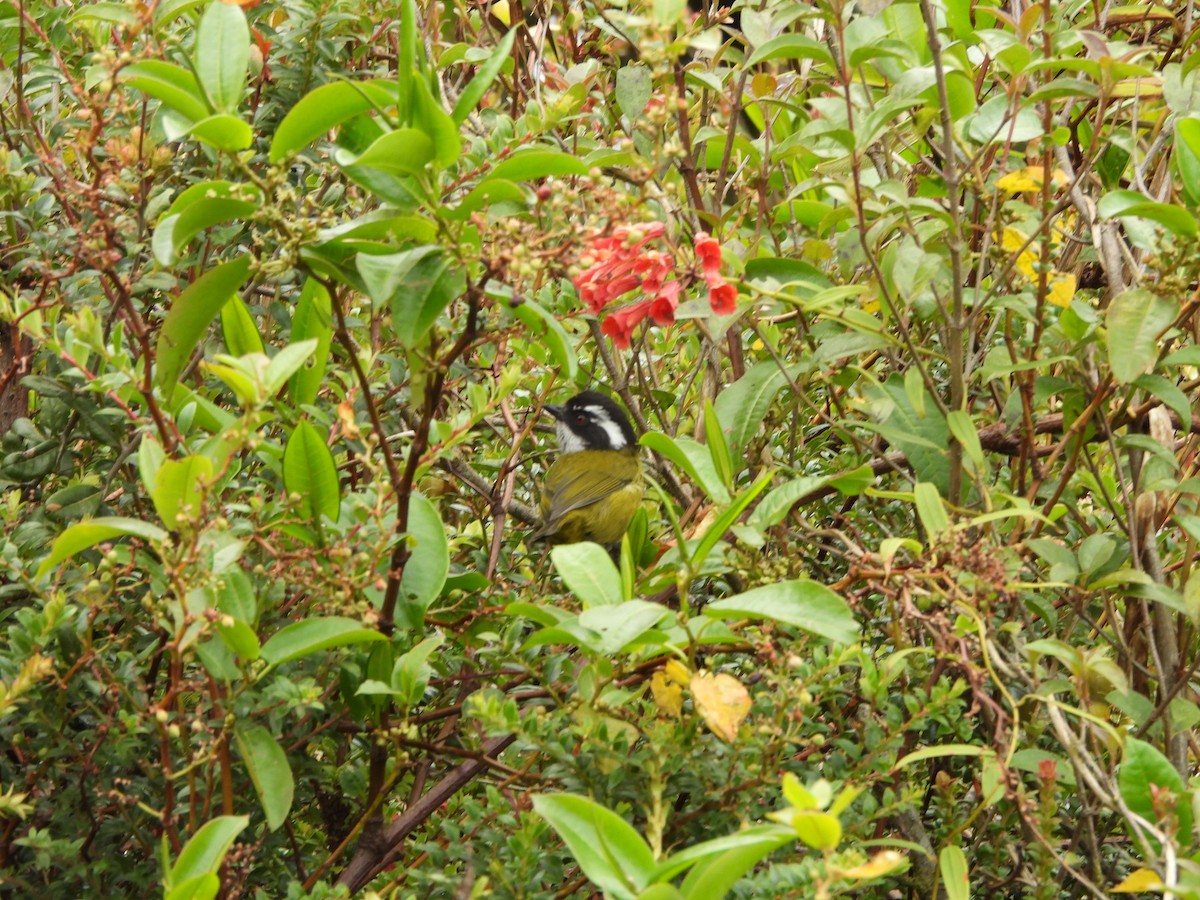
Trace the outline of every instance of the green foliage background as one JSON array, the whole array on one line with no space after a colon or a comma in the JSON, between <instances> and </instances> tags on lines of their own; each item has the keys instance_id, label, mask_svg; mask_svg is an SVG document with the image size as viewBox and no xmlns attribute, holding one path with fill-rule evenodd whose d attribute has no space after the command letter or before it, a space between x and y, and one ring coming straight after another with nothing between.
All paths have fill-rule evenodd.
<instances>
[{"instance_id":1,"label":"green foliage background","mask_svg":"<svg viewBox=\"0 0 1200 900\"><path fill-rule=\"evenodd\" d=\"M162 2L0 5L0 187L5 235L0 296L0 398L9 414L0 457L0 885L19 896L326 896L501 897L934 896L1104 897L1116 886L1200 897L1192 781L1197 761L1196 427L1200 101L1192 6L944 2L766 3L691 10L678 0L631 3ZM538 410L597 383L618 393L639 426L654 487L616 568L598 547L525 547L549 438ZM602 321L643 298L635 291L591 316L573 287L600 236L651 222L683 288L673 326L637 325L626 349L605 338ZM713 314L693 245L702 232L721 242L721 275L740 290L735 315Z\"/></svg>"}]
</instances>

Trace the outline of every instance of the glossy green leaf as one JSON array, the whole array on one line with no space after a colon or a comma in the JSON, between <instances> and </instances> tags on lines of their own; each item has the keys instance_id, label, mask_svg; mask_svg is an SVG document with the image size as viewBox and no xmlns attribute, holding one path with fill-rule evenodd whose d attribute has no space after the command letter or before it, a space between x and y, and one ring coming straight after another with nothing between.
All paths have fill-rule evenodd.
<instances>
[{"instance_id":1,"label":"glossy green leaf","mask_svg":"<svg viewBox=\"0 0 1200 900\"><path fill-rule=\"evenodd\" d=\"M218 113L204 118L190 126L185 133L199 141L212 147L232 153L247 149L251 146L253 135L251 128L247 123L233 115L224 113ZM213 0L216 4L225 5L224 0Z\"/></svg>"},{"instance_id":2,"label":"glossy green leaf","mask_svg":"<svg viewBox=\"0 0 1200 900\"><path fill-rule=\"evenodd\" d=\"M429 657L445 642L441 634L437 634L424 639L397 660L392 670L390 686L404 708L416 706L422 698L433 670L428 664Z\"/></svg>"},{"instance_id":3,"label":"glossy green leaf","mask_svg":"<svg viewBox=\"0 0 1200 900\"><path fill-rule=\"evenodd\" d=\"M421 175L436 156L433 141L422 131L415 128L403 128L384 134L376 140L362 153L357 155L341 149L335 155L335 160L343 167L362 166L404 176Z\"/></svg>"},{"instance_id":4,"label":"glossy green leaf","mask_svg":"<svg viewBox=\"0 0 1200 900\"><path fill-rule=\"evenodd\" d=\"M418 77L413 80L413 96L412 124L428 137L434 150L434 157L440 166L444 168L454 165L461 153L462 140L456 124L437 98L433 94L425 78Z\"/></svg>"},{"instance_id":5,"label":"glossy green leaf","mask_svg":"<svg viewBox=\"0 0 1200 900\"><path fill-rule=\"evenodd\" d=\"M495 166L486 179L503 179L518 182L539 179L552 176L587 175L588 167L575 155L555 150L531 149L516 152Z\"/></svg>"},{"instance_id":6,"label":"glossy green leaf","mask_svg":"<svg viewBox=\"0 0 1200 900\"><path fill-rule=\"evenodd\" d=\"M209 874L216 874L238 834L249 824L249 816L221 816L208 821L189 839L171 869L167 881L172 886Z\"/></svg>"},{"instance_id":7,"label":"glossy green leaf","mask_svg":"<svg viewBox=\"0 0 1200 900\"><path fill-rule=\"evenodd\" d=\"M234 731L235 740L239 755L246 766L257 795L266 817L268 828L275 832L284 822L291 809L294 793L294 779L288 757L281 745L267 728L261 725L238 725Z\"/></svg>"},{"instance_id":8,"label":"glossy green leaf","mask_svg":"<svg viewBox=\"0 0 1200 900\"><path fill-rule=\"evenodd\" d=\"M175 64L157 60L146 60L129 65L122 69L119 76L121 81L158 100L165 106L178 112L190 121L197 121L207 117L210 111L204 99L201 88L192 73Z\"/></svg>"},{"instance_id":9,"label":"glossy green leaf","mask_svg":"<svg viewBox=\"0 0 1200 900\"><path fill-rule=\"evenodd\" d=\"M970 893L967 858L961 848L955 845L951 845L943 848L939 854L939 870L943 889L948 900L969 900Z\"/></svg>"},{"instance_id":10,"label":"glossy green leaf","mask_svg":"<svg viewBox=\"0 0 1200 900\"><path fill-rule=\"evenodd\" d=\"M260 201L247 201L219 195L200 199L181 207L178 199L166 216L159 221L152 238L152 248L156 260L163 266L171 265L177 258L179 252L196 234L214 225L250 216L257 210ZM196 188L204 189L201 193L218 191L213 185L227 185L224 189L227 194L229 187L227 181L197 185L184 192L180 199L196 196ZM181 212L173 212L178 206Z\"/></svg>"},{"instance_id":11,"label":"glossy green leaf","mask_svg":"<svg viewBox=\"0 0 1200 900\"><path fill-rule=\"evenodd\" d=\"M464 121L477 106L504 66L509 61L514 40L519 29L514 27L506 33L490 56L478 69L475 75L460 94L450 115L456 124Z\"/></svg>"},{"instance_id":12,"label":"glossy green leaf","mask_svg":"<svg viewBox=\"0 0 1200 900\"><path fill-rule=\"evenodd\" d=\"M536 302L529 300L524 300L515 307L509 306L509 310L529 331L530 339L544 344L549 351L562 377L569 382L573 382L578 368L578 361L573 344L565 329L557 318Z\"/></svg>"},{"instance_id":13,"label":"glossy green leaf","mask_svg":"<svg viewBox=\"0 0 1200 900\"><path fill-rule=\"evenodd\" d=\"M306 419L298 423L287 442L283 458L283 478L285 490L292 495L299 495L301 509L306 518L318 523L322 516L336 522L339 516L341 490L334 458L322 434Z\"/></svg>"},{"instance_id":14,"label":"glossy green leaf","mask_svg":"<svg viewBox=\"0 0 1200 900\"><path fill-rule=\"evenodd\" d=\"M252 353L265 353L265 348L254 319L242 299L235 294L221 309L222 332L225 344L231 355L242 356Z\"/></svg>"},{"instance_id":15,"label":"glossy green leaf","mask_svg":"<svg viewBox=\"0 0 1200 900\"><path fill-rule=\"evenodd\" d=\"M833 61L828 46L824 43L802 34L786 34L767 41L755 50L746 61L747 68L772 59L808 59L824 63L832 67Z\"/></svg>"},{"instance_id":16,"label":"glossy green leaf","mask_svg":"<svg viewBox=\"0 0 1200 900\"><path fill-rule=\"evenodd\" d=\"M764 618L797 627L838 644L851 644L858 638L859 626L849 606L840 596L826 586L807 579L797 579L756 588L734 596L714 601L704 608L704 614L714 618Z\"/></svg>"},{"instance_id":17,"label":"glossy green leaf","mask_svg":"<svg viewBox=\"0 0 1200 900\"><path fill-rule=\"evenodd\" d=\"M293 405L298 407L315 401L323 383L329 360L329 349L333 334L332 311L329 293L323 285L313 279L306 279L292 321L292 339L298 342L310 340L316 340L315 350L304 366L292 375L289 382L289 397Z\"/></svg>"},{"instance_id":18,"label":"glossy green leaf","mask_svg":"<svg viewBox=\"0 0 1200 900\"><path fill-rule=\"evenodd\" d=\"M1097 214L1102 218L1111 218L1129 216L1144 218L1163 226L1166 230L1176 235L1192 238L1196 237L1200 228L1194 215L1182 207L1153 201L1139 193L1127 190L1114 190L1101 197L1096 206Z\"/></svg>"},{"instance_id":19,"label":"glossy green leaf","mask_svg":"<svg viewBox=\"0 0 1200 900\"><path fill-rule=\"evenodd\" d=\"M1160 351L1158 339L1174 320L1178 312L1178 303L1141 288L1124 291L1112 299L1105 314L1105 319L1108 341L1108 359L1114 377L1121 384L1127 384L1152 369Z\"/></svg>"},{"instance_id":20,"label":"glossy green leaf","mask_svg":"<svg viewBox=\"0 0 1200 900\"><path fill-rule=\"evenodd\" d=\"M66 529L53 543L49 556L40 564L35 578L40 579L53 568L72 556L99 543L122 537L139 537L152 544L160 544L168 538L167 532L156 526L141 520L122 517L103 517L77 523Z\"/></svg>"},{"instance_id":21,"label":"glossy green leaf","mask_svg":"<svg viewBox=\"0 0 1200 900\"><path fill-rule=\"evenodd\" d=\"M157 345L155 381L168 398L171 394L180 374L196 346L221 308L240 287L248 275L251 260L248 255L243 255L230 262L219 265L202 276L187 288L174 300L161 328Z\"/></svg>"},{"instance_id":22,"label":"glossy green leaf","mask_svg":"<svg viewBox=\"0 0 1200 900\"><path fill-rule=\"evenodd\" d=\"M634 900L638 892L647 886L654 867L654 860L649 848L637 832L620 816L588 798L566 794L541 794L533 797L533 806L536 813L547 820L565 843L583 872L592 882L614 900Z\"/></svg>"},{"instance_id":23,"label":"glossy green leaf","mask_svg":"<svg viewBox=\"0 0 1200 900\"><path fill-rule=\"evenodd\" d=\"M388 641L387 637L377 630L365 627L357 620L335 616L309 618L286 626L270 638L262 647L261 656L272 667L327 649L348 645L367 642Z\"/></svg>"},{"instance_id":24,"label":"glossy green leaf","mask_svg":"<svg viewBox=\"0 0 1200 900\"><path fill-rule=\"evenodd\" d=\"M227 112L238 108L245 90L249 62L250 34L245 15L239 4L213 0L202 15L197 29L194 56L194 67L199 81L213 109L219 112Z\"/></svg>"},{"instance_id":25,"label":"glossy green leaf","mask_svg":"<svg viewBox=\"0 0 1200 900\"><path fill-rule=\"evenodd\" d=\"M1180 180L1189 204L1194 207L1200 204L1200 119L1189 117L1176 119L1175 132L1174 158L1180 174Z\"/></svg>"},{"instance_id":26,"label":"glossy green leaf","mask_svg":"<svg viewBox=\"0 0 1200 900\"><path fill-rule=\"evenodd\" d=\"M756 363L748 369L743 376L728 387L717 398L715 404L716 411L721 422L728 431L730 448L735 452L744 451L760 430L763 419L773 406L778 393L788 382L788 374L772 361Z\"/></svg>"},{"instance_id":27,"label":"glossy green leaf","mask_svg":"<svg viewBox=\"0 0 1200 900\"><path fill-rule=\"evenodd\" d=\"M444 309L465 290L465 279L462 273L438 247L419 247L401 253L384 256L357 255L357 265L369 295L378 303L389 303L392 313L392 320L398 337L406 348L414 348L422 341Z\"/></svg>"},{"instance_id":28,"label":"glossy green leaf","mask_svg":"<svg viewBox=\"0 0 1200 900\"><path fill-rule=\"evenodd\" d=\"M714 465L712 457L707 447L688 437L671 438L660 432L648 432L641 437L639 443L669 460L683 470L715 502L723 504L730 502L730 496Z\"/></svg>"},{"instance_id":29,"label":"glossy green leaf","mask_svg":"<svg viewBox=\"0 0 1200 900\"><path fill-rule=\"evenodd\" d=\"M180 518L194 526L200 523L196 520L200 514L204 488L212 480L213 468L211 460L204 456L192 455L179 460L165 459L159 468L151 496L159 517L170 531L180 529Z\"/></svg>"},{"instance_id":30,"label":"glossy green leaf","mask_svg":"<svg viewBox=\"0 0 1200 900\"><path fill-rule=\"evenodd\" d=\"M318 345L318 339L312 339L295 341L282 348L269 362L263 372L263 378L266 394L273 397L279 393L287 382L301 369L312 356Z\"/></svg>"},{"instance_id":31,"label":"glossy green leaf","mask_svg":"<svg viewBox=\"0 0 1200 900\"><path fill-rule=\"evenodd\" d=\"M804 476L789 481L771 490L755 508L748 520L747 524L759 530L764 530L780 523L795 504L829 482L829 477Z\"/></svg>"},{"instance_id":32,"label":"glossy green leaf","mask_svg":"<svg viewBox=\"0 0 1200 900\"><path fill-rule=\"evenodd\" d=\"M920 521L927 535L931 538L935 538L941 535L949 529L950 521L941 495L935 486L927 482L918 482L914 487L913 493L916 510Z\"/></svg>"},{"instance_id":33,"label":"glossy green leaf","mask_svg":"<svg viewBox=\"0 0 1200 900\"><path fill-rule=\"evenodd\" d=\"M407 541L410 545L411 554L406 563L400 585L401 610L397 614L398 619L403 617L404 623L414 628L421 627L425 610L440 595L449 571L449 546L444 524L436 506L422 494L413 494L410 499Z\"/></svg>"},{"instance_id":34,"label":"glossy green leaf","mask_svg":"<svg viewBox=\"0 0 1200 900\"><path fill-rule=\"evenodd\" d=\"M625 598L622 591L620 575L609 554L601 545L591 542L557 545L550 550L551 560L564 584L582 604L584 608L620 604Z\"/></svg>"},{"instance_id":35,"label":"glossy green leaf","mask_svg":"<svg viewBox=\"0 0 1200 900\"><path fill-rule=\"evenodd\" d=\"M733 486L734 467L727 435L709 397L705 398L703 423L705 431L706 442L715 472L723 485L728 489Z\"/></svg>"},{"instance_id":36,"label":"glossy green leaf","mask_svg":"<svg viewBox=\"0 0 1200 900\"><path fill-rule=\"evenodd\" d=\"M692 569L699 569L710 553L740 518L749 506L772 480L772 472L766 471L752 484L740 492L716 517L698 542L692 553Z\"/></svg>"},{"instance_id":37,"label":"glossy green leaf","mask_svg":"<svg viewBox=\"0 0 1200 900\"><path fill-rule=\"evenodd\" d=\"M396 106L396 87L393 81L381 79L361 82L335 82L315 88L299 100L278 125L273 136L269 153L269 161L276 163L306 146L314 140L350 119L372 110L381 110Z\"/></svg>"},{"instance_id":38,"label":"glossy green leaf","mask_svg":"<svg viewBox=\"0 0 1200 900\"><path fill-rule=\"evenodd\" d=\"M1178 833L1182 835L1191 835L1193 816L1190 791L1178 772L1162 752L1149 743L1130 736L1125 738L1123 759L1118 770L1118 783L1122 798L1131 811L1153 824L1160 821L1154 798L1156 791L1169 790L1174 794ZM1137 832L1130 826L1131 833Z\"/></svg>"}]
</instances>

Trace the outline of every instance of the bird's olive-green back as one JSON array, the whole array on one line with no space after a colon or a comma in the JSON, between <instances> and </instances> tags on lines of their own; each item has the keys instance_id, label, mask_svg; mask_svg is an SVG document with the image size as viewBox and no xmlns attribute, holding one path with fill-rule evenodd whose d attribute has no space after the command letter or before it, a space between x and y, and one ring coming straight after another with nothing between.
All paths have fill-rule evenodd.
<instances>
[{"instance_id":1,"label":"bird's olive-green back","mask_svg":"<svg viewBox=\"0 0 1200 900\"><path fill-rule=\"evenodd\" d=\"M587 540L603 544L613 544L620 541L644 494L644 482L636 448L621 450L591 450L563 455L548 470L543 486L540 504L543 522L534 537L544 537L551 543L570 543Z\"/></svg>"}]
</instances>

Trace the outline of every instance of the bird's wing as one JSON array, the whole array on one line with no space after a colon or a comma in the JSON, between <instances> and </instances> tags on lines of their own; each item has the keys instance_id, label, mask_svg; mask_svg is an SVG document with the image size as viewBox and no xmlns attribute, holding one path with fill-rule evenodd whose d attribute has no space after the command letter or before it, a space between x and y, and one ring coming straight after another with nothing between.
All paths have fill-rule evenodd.
<instances>
[{"instance_id":1,"label":"bird's wing","mask_svg":"<svg viewBox=\"0 0 1200 900\"><path fill-rule=\"evenodd\" d=\"M597 475L594 471L586 471L574 476L555 480L546 484L543 505L548 511L546 517L548 522L557 521L570 512L596 503L627 487L632 482L627 478ZM586 490L580 492L577 487L578 482L586 477L589 483ZM579 496L572 496L573 489Z\"/></svg>"}]
</instances>

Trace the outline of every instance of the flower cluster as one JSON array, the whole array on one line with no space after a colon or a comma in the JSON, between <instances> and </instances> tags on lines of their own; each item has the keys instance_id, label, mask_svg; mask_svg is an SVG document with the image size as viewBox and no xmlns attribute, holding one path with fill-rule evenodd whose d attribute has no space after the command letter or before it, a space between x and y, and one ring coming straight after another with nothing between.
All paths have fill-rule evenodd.
<instances>
[{"instance_id":1,"label":"flower cluster","mask_svg":"<svg viewBox=\"0 0 1200 900\"><path fill-rule=\"evenodd\" d=\"M602 330L619 348L629 348L634 328L648 317L659 326L673 324L683 285L674 275L674 264L670 254L647 248L649 242L664 235L664 226L658 222L644 225L618 227L611 235L592 239L582 261L588 267L573 280L580 297L593 314L599 314L610 302L635 290L640 290L643 298L627 306L609 312L602 324ZM721 251L719 242L703 231L695 239L694 248L709 294L710 305L715 314L727 315L736 311L737 289L721 277Z\"/></svg>"}]
</instances>

